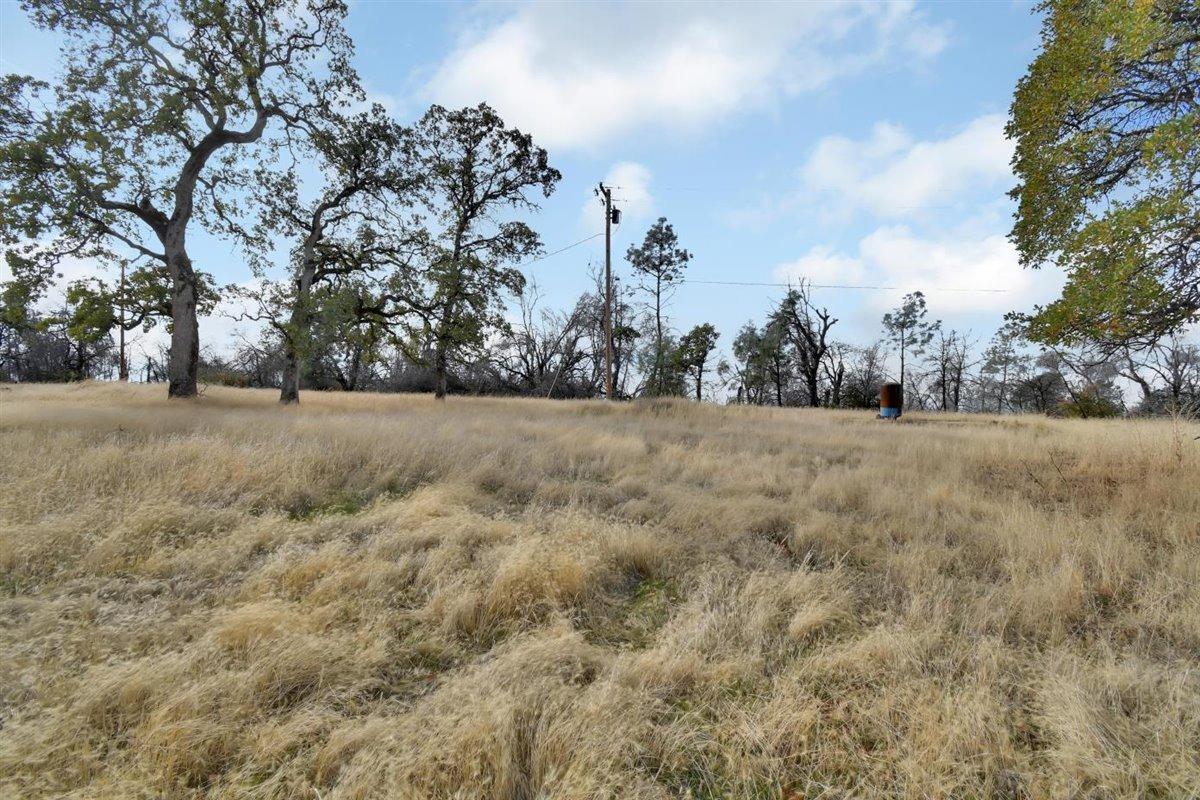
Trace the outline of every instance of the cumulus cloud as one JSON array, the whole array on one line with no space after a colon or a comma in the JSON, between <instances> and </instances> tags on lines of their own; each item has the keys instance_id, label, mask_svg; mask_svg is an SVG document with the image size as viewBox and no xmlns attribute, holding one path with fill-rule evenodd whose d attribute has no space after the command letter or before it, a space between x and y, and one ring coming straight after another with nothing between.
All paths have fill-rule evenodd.
<instances>
[{"instance_id":1,"label":"cumulus cloud","mask_svg":"<svg viewBox=\"0 0 1200 800\"><path fill-rule=\"evenodd\" d=\"M859 243L860 256L872 271L899 290L886 300L897 301L903 291L921 290L937 298L938 306L950 312L1005 310L1024 303L1033 287L1032 273L1022 268L1015 248L1004 236L997 234L981 238L952 236L928 238L918 235L905 226L889 226L875 230ZM979 291L985 289L1000 289L1003 293Z\"/></svg>"},{"instance_id":2,"label":"cumulus cloud","mask_svg":"<svg viewBox=\"0 0 1200 800\"><path fill-rule=\"evenodd\" d=\"M775 271L775 278L784 283L797 284L804 281L821 284L855 284L861 282L865 275L865 265L861 259L836 252L832 247L818 246L794 261L779 265Z\"/></svg>"},{"instance_id":3,"label":"cumulus cloud","mask_svg":"<svg viewBox=\"0 0 1200 800\"><path fill-rule=\"evenodd\" d=\"M653 215L655 207L654 199L650 191L651 174L648 168L640 163L626 161L614 164L605 175L603 183L613 189L613 204L622 211L622 223L641 223ZM604 221L599 199L590 196L580 210L580 222L583 229L596 233L604 231Z\"/></svg>"},{"instance_id":4,"label":"cumulus cloud","mask_svg":"<svg viewBox=\"0 0 1200 800\"><path fill-rule=\"evenodd\" d=\"M817 89L837 79L895 63L920 63L938 54L947 44L947 29L926 20L910 1L887 2L771 3L710 4L706 3L530 4L502 14L481 17L433 73L425 89L426 98L452 106L491 102L510 123L530 131L546 146L586 148L632 130L654 126L690 131L745 109L765 106L775 99Z\"/></svg>"},{"instance_id":5,"label":"cumulus cloud","mask_svg":"<svg viewBox=\"0 0 1200 800\"><path fill-rule=\"evenodd\" d=\"M879 227L860 240L854 253L842 253L826 247L814 248L797 260L780 265L775 272L776 280L794 283L804 279L817 283L852 283L894 287L894 291L872 294L869 301L879 308L891 307L906 292L920 290L929 295L939 314L1001 311L1021 307L1042 299L1052 290L1041 275L1021 268L1014 246L1002 235L975 236L967 228L938 236L922 236L903 224ZM999 289L1003 292L984 292L980 289Z\"/></svg>"},{"instance_id":6,"label":"cumulus cloud","mask_svg":"<svg viewBox=\"0 0 1200 800\"><path fill-rule=\"evenodd\" d=\"M1005 116L987 115L975 119L959 131L943 139L916 141L902 128L888 123L877 124L869 137L861 141L833 135L820 140L800 170L803 198L839 214L865 210L884 218L907 217L926 209L947 207L969 192L985 189L1000 190L1012 179L1010 164L1013 144L1004 136Z\"/></svg>"}]
</instances>

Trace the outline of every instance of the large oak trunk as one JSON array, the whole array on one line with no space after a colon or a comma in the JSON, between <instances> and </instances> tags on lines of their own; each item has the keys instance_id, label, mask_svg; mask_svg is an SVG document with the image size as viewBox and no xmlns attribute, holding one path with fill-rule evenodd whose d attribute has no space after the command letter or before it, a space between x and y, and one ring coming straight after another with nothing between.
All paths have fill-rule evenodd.
<instances>
[{"instance_id":1,"label":"large oak trunk","mask_svg":"<svg viewBox=\"0 0 1200 800\"><path fill-rule=\"evenodd\" d=\"M280 403L285 404L299 403L300 360L295 347L289 344L285 348L285 356L280 398Z\"/></svg>"},{"instance_id":2,"label":"large oak trunk","mask_svg":"<svg viewBox=\"0 0 1200 800\"><path fill-rule=\"evenodd\" d=\"M288 334L283 337L284 351L284 367L281 386L280 403L285 404L299 403L302 360L308 351L309 329L310 322L308 308L311 277L306 272L301 279L298 294L291 315Z\"/></svg>"},{"instance_id":3,"label":"large oak trunk","mask_svg":"<svg viewBox=\"0 0 1200 800\"><path fill-rule=\"evenodd\" d=\"M439 342L435 356L435 374L436 378L435 389L435 398L439 400L444 400L447 393L447 358L444 345Z\"/></svg>"},{"instance_id":4,"label":"large oak trunk","mask_svg":"<svg viewBox=\"0 0 1200 800\"><path fill-rule=\"evenodd\" d=\"M198 360L199 350L196 278L189 259L181 247L172 252L168 252L168 265L172 276L173 290L171 307L172 319L172 330L168 369L168 397L173 398L194 398L198 392Z\"/></svg>"}]
</instances>

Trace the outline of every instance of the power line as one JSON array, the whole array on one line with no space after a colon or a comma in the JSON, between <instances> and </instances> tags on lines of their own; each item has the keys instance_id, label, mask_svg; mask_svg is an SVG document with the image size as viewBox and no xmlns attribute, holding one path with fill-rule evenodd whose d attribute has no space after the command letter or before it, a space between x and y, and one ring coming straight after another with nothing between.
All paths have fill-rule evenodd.
<instances>
[{"instance_id":1,"label":"power line","mask_svg":"<svg viewBox=\"0 0 1200 800\"><path fill-rule=\"evenodd\" d=\"M561 248L523 263L517 266L518 269L531 265L578 246L604 235L605 233L601 232L585 238Z\"/></svg>"},{"instance_id":2,"label":"power line","mask_svg":"<svg viewBox=\"0 0 1200 800\"><path fill-rule=\"evenodd\" d=\"M795 283L752 282L740 281L720 281L689 279L679 279L681 283L716 285L770 287L791 288L796 287ZM866 285L822 284L809 284L810 288L829 289L862 290L877 290L900 291L902 287L888 286ZM925 291L952 292L1008 293L1006 289L980 288L940 288L936 287Z\"/></svg>"},{"instance_id":3,"label":"power line","mask_svg":"<svg viewBox=\"0 0 1200 800\"><path fill-rule=\"evenodd\" d=\"M752 191L751 187L743 185L714 186L710 187L669 186L654 184L652 188L656 192L719 192L729 194L740 192L744 193ZM884 212L916 210L942 210L969 207L975 205L965 200L953 203L921 204L885 205ZM622 189L627 187L613 186L612 189Z\"/></svg>"},{"instance_id":4,"label":"power line","mask_svg":"<svg viewBox=\"0 0 1200 800\"><path fill-rule=\"evenodd\" d=\"M793 288L796 283L704 280L685 278L677 282L691 284L783 288ZM809 283L810 288L821 289L879 291L901 291L902 287L879 285L825 284ZM584 244L605 235L604 231L600 232L518 265L518 268L523 268ZM993 288L966 288L934 287L923 291L938 292L979 293L1007 293L1009 290Z\"/></svg>"}]
</instances>

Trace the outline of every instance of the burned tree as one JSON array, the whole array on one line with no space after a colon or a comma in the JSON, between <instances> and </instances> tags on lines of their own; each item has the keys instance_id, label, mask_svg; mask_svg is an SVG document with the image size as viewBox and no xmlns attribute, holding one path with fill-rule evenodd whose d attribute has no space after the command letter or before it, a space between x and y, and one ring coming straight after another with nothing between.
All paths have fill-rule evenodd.
<instances>
[{"instance_id":1,"label":"burned tree","mask_svg":"<svg viewBox=\"0 0 1200 800\"><path fill-rule=\"evenodd\" d=\"M820 405L820 384L822 372L832 343L829 338L830 331L838 321L826 308L819 308L812 302L809 284L803 282L797 287L788 291L775 313L794 348L796 364L804 383L808 406L815 407Z\"/></svg>"}]
</instances>

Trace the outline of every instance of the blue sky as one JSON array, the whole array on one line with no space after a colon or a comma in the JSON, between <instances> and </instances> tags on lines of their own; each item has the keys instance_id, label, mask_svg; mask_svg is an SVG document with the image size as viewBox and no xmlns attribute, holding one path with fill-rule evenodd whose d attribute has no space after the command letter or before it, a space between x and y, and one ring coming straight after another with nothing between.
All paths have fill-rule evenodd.
<instances>
[{"instance_id":1,"label":"blue sky","mask_svg":"<svg viewBox=\"0 0 1200 800\"><path fill-rule=\"evenodd\" d=\"M693 280L773 283L808 277L818 284L887 285L897 291L817 290L816 299L838 313L840 338L861 342L878 336L880 315L907 290L925 290L932 315L986 340L1006 312L1054 298L1062 276L1021 270L1006 236L1011 221L1011 147L1001 132L1014 86L1035 53L1039 23L1030 4L1017 2L736 4L664 3L428 4L356 0L347 23L356 45L356 63L370 98L383 103L403 121L415 120L432 101L455 106L487 101L548 149L564 180L532 222L550 252L599 231L603 220L591 190L600 179L614 184L626 216L613 241L618 274L629 274L621 255L659 214L667 217L695 258L687 273ZM746 319L761 320L782 289L692 283L679 288L669 313L675 328L712 321L722 333L723 350ZM54 79L57 57L54 39L30 28L17 2L0 0L0 68ZM567 306L588 286L588 263L603 263L602 237L528 267L548 305ZM231 244L203 236L195 238L194 260L224 283L247 280L250 272ZM221 344L234 326L229 320L204 320L201 333L206 344ZM1004 292L946 291L996 288Z\"/></svg>"}]
</instances>

